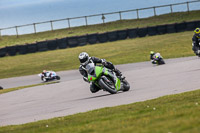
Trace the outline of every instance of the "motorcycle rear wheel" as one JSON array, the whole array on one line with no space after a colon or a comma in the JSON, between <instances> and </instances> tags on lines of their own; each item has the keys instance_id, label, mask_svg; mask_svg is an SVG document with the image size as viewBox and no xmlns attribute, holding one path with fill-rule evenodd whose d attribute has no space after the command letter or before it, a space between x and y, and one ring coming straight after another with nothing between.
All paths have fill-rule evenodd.
<instances>
[{"instance_id":1,"label":"motorcycle rear wheel","mask_svg":"<svg viewBox=\"0 0 200 133\"><path fill-rule=\"evenodd\" d=\"M60 76L56 76L56 79L59 80L60 80Z\"/></svg>"},{"instance_id":2,"label":"motorcycle rear wheel","mask_svg":"<svg viewBox=\"0 0 200 133\"><path fill-rule=\"evenodd\" d=\"M124 79L125 80L121 81L123 84L123 90L121 91L129 91L130 88L130 84Z\"/></svg>"},{"instance_id":3,"label":"motorcycle rear wheel","mask_svg":"<svg viewBox=\"0 0 200 133\"><path fill-rule=\"evenodd\" d=\"M160 65L165 64L164 60L163 59L159 59L161 60L157 63Z\"/></svg>"}]
</instances>

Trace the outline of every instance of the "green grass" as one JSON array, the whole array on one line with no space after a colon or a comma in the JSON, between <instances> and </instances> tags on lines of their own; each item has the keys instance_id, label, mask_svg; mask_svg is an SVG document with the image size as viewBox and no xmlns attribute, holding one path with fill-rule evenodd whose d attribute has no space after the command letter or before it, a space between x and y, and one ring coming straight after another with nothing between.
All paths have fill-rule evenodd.
<instances>
[{"instance_id":1,"label":"green grass","mask_svg":"<svg viewBox=\"0 0 200 133\"><path fill-rule=\"evenodd\" d=\"M192 48L191 43L192 43L191 39L193 35L193 31L189 32L186 32L153 36L142 38L130 39L119 41L92 45L88 45L81 47L59 50L52 51L40 52L32 54L22 55L12 56L14 57L8 56L0 59L0 71L1 75L0 78L4 78L20 76L35 74L40 73L43 69L50 70L58 71L76 69L78 70L79 64L78 56L80 52L84 51L88 52L91 56L95 56L100 58L104 58L108 61L110 61L115 64L123 64L136 62L147 61L149 60L149 51L153 50L161 53L164 58L171 58L191 56L194 55L191 49Z\"/></svg>"},{"instance_id":2,"label":"green grass","mask_svg":"<svg viewBox=\"0 0 200 133\"><path fill-rule=\"evenodd\" d=\"M143 19L125 20L118 21L95 25L76 27L68 29L64 29L52 31L43 32L35 34L22 35L17 38L16 36L6 36L0 37L0 47L15 45L20 44L32 43L37 41L48 40L57 38L61 38L69 36L86 35L84 34L95 33L100 33L104 32L117 30L130 28L143 27L159 25L164 24L177 23L185 21L199 20L199 17L200 11L193 11L189 12L183 12L168 14L152 17Z\"/></svg>"},{"instance_id":3,"label":"green grass","mask_svg":"<svg viewBox=\"0 0 200 133\"><path fill-rule=\"evenodd\" d=\"M58 83L58 81L52 81L54 82L49 82L37 84L31 85L23 86L12 88L4 89L0 90L0 94L7 93L9 92L18 90L31 87L39 86L43 85L47 85L51 84Z\"/></svg>"},{"instance_id":4,"label":"green grass","mask_svg":"<svg viewBox=\"0 0 200 133\"><path fill-rule=\"evenodd\" d=\"M92 111L77 114L64 117L60 117L52 119L39 121L39 122L30 123L22 125L1 127L0 129L0 133L67 133L128 133L132 132L137 133L199 133L200 129L200 118L199 120L200 112L200 89L195 91L189 92L168 96L166 96L152 100L114 107L109 107Z\"/></svg>"}]
</instances>

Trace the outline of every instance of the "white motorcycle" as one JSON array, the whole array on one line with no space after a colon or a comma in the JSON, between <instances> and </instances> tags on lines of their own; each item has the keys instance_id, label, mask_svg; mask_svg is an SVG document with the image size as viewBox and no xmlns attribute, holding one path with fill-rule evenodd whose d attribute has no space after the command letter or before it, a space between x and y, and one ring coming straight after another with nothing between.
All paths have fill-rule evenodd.
<instances>
[{"instance_id":1,"label":"white motorcycle","mask_svg":"<svg viewBox=\"0 0 200 133\"><path fill-rule=\"evenodd\" d=\"M52 71L46 71L48 72L38 74L38 75L41 79L41 80L45 82L53 80L60 80L60 76L57 75L56 72Z\"/></svg>"},{"instance_id":2,"label":"white motorcycle","mask_svg":"<svg viewBox=\"0 0 200 133\"><path fill-rule=\"evenodd\" d=\"M162 55L161 57L160 53L155 53L157 54L153 55L153 60L151 61L153 65L154 64L160 65L165 64L165 60L164 62Z\"/></svg>"}]
</instances>

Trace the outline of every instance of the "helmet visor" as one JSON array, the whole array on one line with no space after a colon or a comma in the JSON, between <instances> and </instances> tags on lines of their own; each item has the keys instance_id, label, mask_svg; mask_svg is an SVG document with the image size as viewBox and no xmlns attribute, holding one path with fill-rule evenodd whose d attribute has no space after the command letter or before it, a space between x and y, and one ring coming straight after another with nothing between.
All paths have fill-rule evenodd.
<instances>
[{"instance_id":1,"label":"helmet visor","mask_svg":"<svg viewBox=\"0 0 200 133\"><path fill-rule=\"evenodd\" d=\"M88 57L86 57L82 59L79 59L81 64L84 64L88 59Z\"/></svg>"}]
</instances>

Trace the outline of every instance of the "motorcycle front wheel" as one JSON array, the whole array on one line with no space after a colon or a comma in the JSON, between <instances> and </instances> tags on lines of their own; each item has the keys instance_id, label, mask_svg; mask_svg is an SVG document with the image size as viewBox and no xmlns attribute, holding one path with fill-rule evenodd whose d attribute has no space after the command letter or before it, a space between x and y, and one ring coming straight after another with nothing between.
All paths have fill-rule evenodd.
<instances>
[{"instance_id":1,"label":"motorcycle front wheel","mask_svg":"<svg viewBox=\"0 0 200 133\"><path fill-rule=\"evenodd\" d=\"M99 85L104 89L110 93L112 94L116 94L117 93L117 89L116 91L115 86L113 82L107 79L107 82L106 80L101 78L99 81ZM108 81L109 81L109 82L108 83Z\"/></svg>"}]
</instances>

